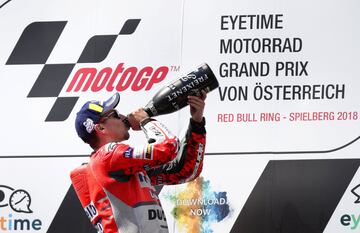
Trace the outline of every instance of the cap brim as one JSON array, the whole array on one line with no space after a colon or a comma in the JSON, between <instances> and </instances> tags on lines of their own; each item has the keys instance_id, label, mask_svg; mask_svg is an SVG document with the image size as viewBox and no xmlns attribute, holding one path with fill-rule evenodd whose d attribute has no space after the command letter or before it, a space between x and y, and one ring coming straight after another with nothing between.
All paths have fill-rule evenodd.
<instances>
[{"instance_id":1,"label":"cap brim","mask_svg":"<svg viewBox=\"0 0 360 233\"><path fill-rule=\"evenodd\" d=\"M111 109L114 109L118 104L120 100L120 95L119 93L115 93L112 97L105 101L104 100L103 108L103 112L105 112Z\"/></svg>"}]
</instances>

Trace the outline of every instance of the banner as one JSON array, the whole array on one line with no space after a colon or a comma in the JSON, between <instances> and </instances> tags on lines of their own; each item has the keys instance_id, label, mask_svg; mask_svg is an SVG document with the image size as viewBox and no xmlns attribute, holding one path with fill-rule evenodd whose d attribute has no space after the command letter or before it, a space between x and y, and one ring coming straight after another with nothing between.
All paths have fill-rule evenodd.
<instances>
[{"instance_id":1,"label":"banner","mask_svg":"<svg viewBox=\"0 0 360 233\"><path fill-rule=\"evenodd\" d=\"M221 85L207 95L205 111L207 138L203 171L196 180L180 185L157 187L168 225L170 233L251 232L255 233L284 232L330 233L351 232L359 228L359 186L360 118L358 64L360 55L359 1L291 1L285 2L260 0L252 1L240 0L206 1L202 0L150 1L32 1L12 0L0 2L0 69L2 109L1 119L3 134L1 138L0 169L0 232L96 232L88 220L71 184L69 175L71 170L89 160L91 148L77 136L74 125L76 114L87 100L105 100L116 92L120 93L119 113L127 114L146 105L158 90L207 62ZM181 139L184 135L190 118L189 107L177 112L156 117ZM136 146L146 143L143 133L132 131L130 139L125 142Z\"/></svg>"}]
</instances>

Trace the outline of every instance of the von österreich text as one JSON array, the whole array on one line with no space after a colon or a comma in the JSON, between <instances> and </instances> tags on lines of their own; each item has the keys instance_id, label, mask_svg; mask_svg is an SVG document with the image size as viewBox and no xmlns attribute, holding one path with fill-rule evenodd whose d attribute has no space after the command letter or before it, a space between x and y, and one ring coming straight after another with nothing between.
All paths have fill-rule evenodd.
<instances>
[{"instance_id":1,"label":"von \u00f6sterreich text","mask_svg":"<svg viewBox=\"0 0 360 233\"><path fill-rule=\"evenodd\" d=\"M344 99L346 94L345 89L345 84L323 84L301 85L264 85L257 82L255 86L220 86L218 89L221 102L222 101L246 101L251 100L260 101L265 100L263 101L279 100L283 101L292 100L321 100L326 99L330 100L335 99Z\"/></svg>"}]
</instances>

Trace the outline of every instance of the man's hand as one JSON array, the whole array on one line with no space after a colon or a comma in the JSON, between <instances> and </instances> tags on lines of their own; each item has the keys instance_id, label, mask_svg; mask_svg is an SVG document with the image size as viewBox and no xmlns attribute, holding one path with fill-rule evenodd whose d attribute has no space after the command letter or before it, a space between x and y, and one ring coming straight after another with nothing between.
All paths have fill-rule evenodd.
<instances>
[{"instance_id":1,"label":"man's hand","mask_svg":"<svg viewBox=\"0 0 360 233\"><path fill-rule=\"evenodd\" d=\"M136 110L128 115L127 117L132 129L135 130L140 130L140 122L147 118L149 118L148 114L145 112L143 108L139 108L141 109Z\"/></svg>"},{"instance_id":2,"label":"man's hand","mask_svg":"<svg viewBox=\"0 0 360 233\"><path fill-rule=\"evenodd\" d=\"M201 122L203 117L203 114L205 106L206 93L203 89L201 92L201 97L193 96L188 96L188 103L190 107L190 113L193 120L197 122Z\"/></svg>"}]
</instances>

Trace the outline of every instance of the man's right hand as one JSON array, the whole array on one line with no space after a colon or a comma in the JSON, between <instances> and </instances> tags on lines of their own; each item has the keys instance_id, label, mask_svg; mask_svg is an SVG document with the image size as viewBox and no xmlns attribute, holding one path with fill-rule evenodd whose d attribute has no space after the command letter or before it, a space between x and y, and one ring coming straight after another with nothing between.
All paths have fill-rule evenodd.
<instances>
[{"instance_id":1,"label":"man's right hand","mask_svg":"<svg viewBox=\"0 0 360 233\"><path fill-rule=\"evenodd\" d=\"M203 118L203 116L205 105L205 100L207 96L206 92L203 90L201 91L201 95L200 97L194 96L188 96L188 103L190 107L190 113L193 120L197 122L201 122Z\"/></svg>"},{"instance_id":2,"label":"man's right hand","mask_svg":"<svg viewBox=\"0 0 360 233\"><path fill-rule=\"evenodd\" d=\"M141 122L147 118L149 118L148 114L145 112L143 108L139 108L139 109L134 111L127 116L127 117L132 129L136 131L137 130L141 130L140 123Z\"/></svg>"}]
</instances>

